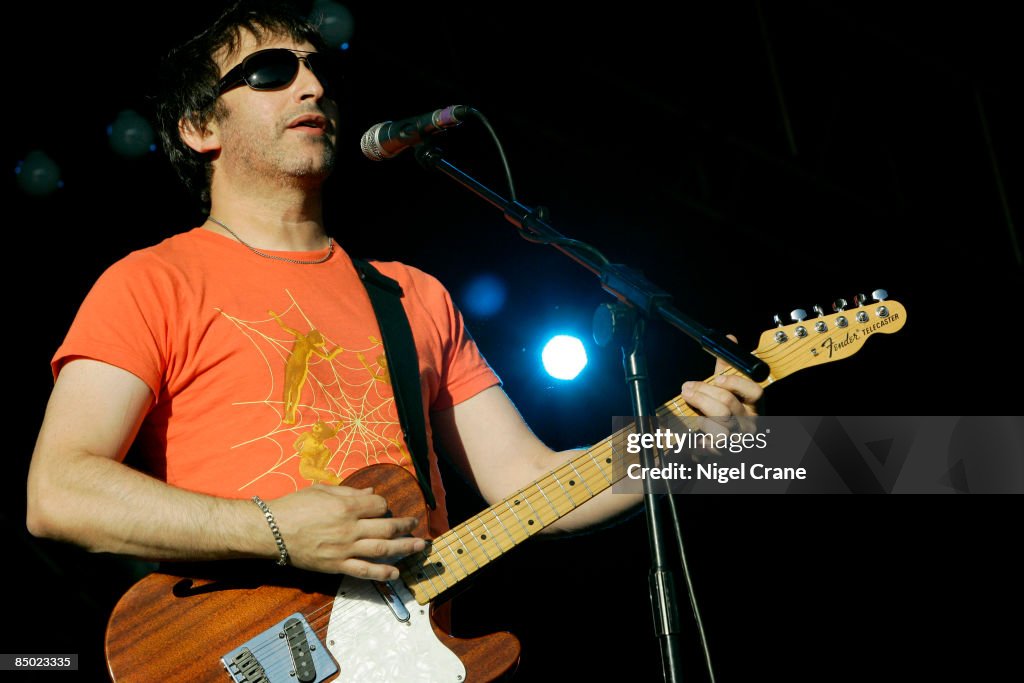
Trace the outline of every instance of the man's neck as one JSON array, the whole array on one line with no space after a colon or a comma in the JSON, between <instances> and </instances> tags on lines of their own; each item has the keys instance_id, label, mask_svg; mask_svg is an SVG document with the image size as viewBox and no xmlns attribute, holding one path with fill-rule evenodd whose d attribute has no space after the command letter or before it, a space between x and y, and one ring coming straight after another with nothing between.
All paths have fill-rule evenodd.
<instances>
[{"instance_id":1,"label":"man's neck","mask_svg":"<svg viewBox=\"0 0 1024 683\"><path fill-rule=\"evenodd\" d=\"M263 196L252 193L228 195L223 192L212 192L210 216L225 224L239 239L256 248L274 251L315 251L327 246L319 187L313 192L299 188L284 190L279 187L275 194ZM208 220L203 227L229 237L234 237L221 226Z\"/></svg>"}]
</instances>

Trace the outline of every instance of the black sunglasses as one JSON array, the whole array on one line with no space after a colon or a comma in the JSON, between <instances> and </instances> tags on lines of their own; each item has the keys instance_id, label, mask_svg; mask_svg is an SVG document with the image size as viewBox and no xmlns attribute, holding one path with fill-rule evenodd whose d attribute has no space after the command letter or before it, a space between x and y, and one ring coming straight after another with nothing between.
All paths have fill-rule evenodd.
<instances>
[{"instance_id":1,"label":"black sunglasses","mask_svg":"<svg viewBox=\"0 0 1024 683\"><path fill-rule=\"evenodd\" d=\"M317 52L279 48L259 50L249 55L239 64L228 71L220 81L218 87L218 95L244 83L254 90L263 91L283 88L292 83L298 73L300 62L304 62L329 93L333 76L326 55Z\"/></svg>"}]
</instances>

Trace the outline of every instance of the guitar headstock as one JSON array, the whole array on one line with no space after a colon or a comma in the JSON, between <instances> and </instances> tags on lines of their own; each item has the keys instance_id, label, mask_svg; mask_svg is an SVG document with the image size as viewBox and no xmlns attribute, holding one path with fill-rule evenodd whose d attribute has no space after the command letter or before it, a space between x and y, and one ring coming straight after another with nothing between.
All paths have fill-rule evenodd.
<instances>
[{"instance_id":1,"label":"guitar headstock","mask_svg":"<svg viewBox=\"0 0 1024 683\"><path fill-rule=\"evenodd\" d=\"M869 337L879 334L889 334L899 331L906 322L906 311L901 303L888 299L885 290L875 290L870 301L866 295L859 294L854 298L854 308L847 308L846 300L840 299L831 305L834 312L826 315L820 306L812 307L817 317L808 317L805 311L797 309L791 313L792 323L784 325L776 315L777 327L763 332L757 348L752 353L767 363L771 370L769 381L777 380L801 369L846 358L856 353Z\"/></svg>"}]
</instances>

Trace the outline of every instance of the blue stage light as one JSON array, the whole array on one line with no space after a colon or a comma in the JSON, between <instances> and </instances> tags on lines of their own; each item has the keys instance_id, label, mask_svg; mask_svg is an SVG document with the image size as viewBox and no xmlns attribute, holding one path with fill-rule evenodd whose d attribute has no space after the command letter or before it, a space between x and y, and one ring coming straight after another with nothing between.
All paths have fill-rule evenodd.
<instances>
[{"instance_id":1,"label":"blue stage light","mask_svg":"<svg viewBox=\"0 0 1024 683\"><path fill-rule=\"evenodd\" d=\"M542 352L542 360L546 371L554 378L564 380L572 380L576 378L586 365L588 361L586 351L580 339L566 335L559 335L552 338L545 346Z\"/></svg>"},{"instance_id":2,"label":"blue stage light","mask_svg":"<svg viewBox=\"0 0 1024 683\"><path fill-rule=\"evenodd\" d=\"M483 274L477 276L468 282L462 292L463 305L467 313L474 317L485 318L493 316L500 312L505 303L507 292L507 287L501 279L491 274Z\"/></svg>"}]
</instances>

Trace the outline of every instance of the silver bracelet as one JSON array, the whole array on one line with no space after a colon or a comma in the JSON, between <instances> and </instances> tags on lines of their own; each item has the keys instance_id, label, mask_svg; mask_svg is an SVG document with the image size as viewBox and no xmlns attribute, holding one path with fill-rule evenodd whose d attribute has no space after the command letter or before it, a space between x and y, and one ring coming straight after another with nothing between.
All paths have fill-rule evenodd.
<instances>
[{"instance_id":1,"label":"silver bracelet","mask_svg":"<svg viewBox=\"0 0 1024 683\"><path fill-rule=\"evenodd\" d=\"M289 564L289 555L284 542L272 513L266 503L258 496L253 496L252 500L260 509L263 513L272 532L279 551L279 558L276 563L281 566L285 566Z\"/></svg>"}]
</instances>

